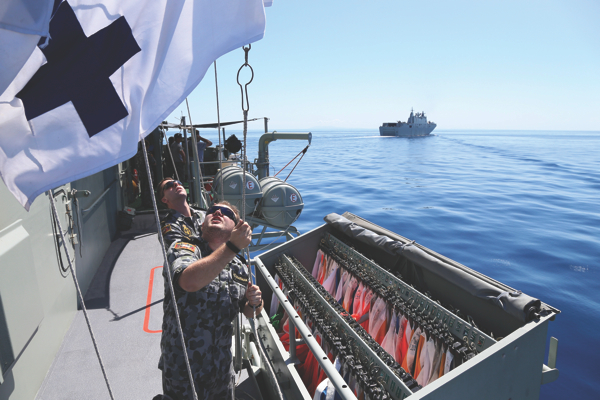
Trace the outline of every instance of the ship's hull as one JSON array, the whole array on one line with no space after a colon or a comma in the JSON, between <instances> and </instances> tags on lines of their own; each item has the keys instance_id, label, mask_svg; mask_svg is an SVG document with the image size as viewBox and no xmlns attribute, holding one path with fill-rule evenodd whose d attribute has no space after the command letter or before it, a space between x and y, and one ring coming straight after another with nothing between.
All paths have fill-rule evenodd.
<instances>
[{"instance_id":1,"label":"ship's hull","mask_svg":"<svg viewBox=\"0 0 600 400\"><path fill-rule=\"evenodd\" d=\"M396 126L379 126L380 136L412 137L429 136L434 129L437 125L433 123L423 124L408 124L404 123Z\"/></svg>"}]
</instances>

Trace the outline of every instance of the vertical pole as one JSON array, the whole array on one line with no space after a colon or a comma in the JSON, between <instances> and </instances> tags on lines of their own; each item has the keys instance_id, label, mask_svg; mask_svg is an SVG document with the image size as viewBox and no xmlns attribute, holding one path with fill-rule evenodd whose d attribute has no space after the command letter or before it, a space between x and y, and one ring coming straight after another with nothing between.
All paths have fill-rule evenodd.
<instances>
[{"instance_id":1,"label":"vertical pole","mask_svg":"<svg viewBox=\"0 0 600 400\"><path fill-rule=\"evenodd\" d=\"M262 175L267 177L270 176L269 167L268 162L264 170L262 166L263 165L259 165L259 171L262 171ZM268 118L264 116L264 124L265 134L269 133L268 132ZM266 154L266 158L265 163L267 159L268 161L268 145L265 149Z\"/></svg>"},{"instance_id":2,"label":"vertical pole","mask_svg":"<svg viewBox=\"0 0 600 400\"><path fill-rule=\"evenodd\" d=\"M162 136L160 128L157 128L152 134L152 142L154 146L154 157L157 164L155 169L155 173L154 182L156 184L164 179L162 167Z\"/></svg>"},{"instance_id":3,"label":"vertical pole","mask_svg":"<svg viewBox=\"0 0 600 400\"><path fill-rule=\"evenodd\" d=\"M185 127L183 130L184 151L186 159L184 166L184 174L187 175L187 179L180 177L180 179L185 179L188 183L189 190L191 197L191 203L195 203L196 199L195 198L195 194L193 189L193 185L191 177L190 160L190 154L188 146L188 141L187 130ZM185 116L182 116L182 126L186 126Z\"/></svg>"}]
</instances>

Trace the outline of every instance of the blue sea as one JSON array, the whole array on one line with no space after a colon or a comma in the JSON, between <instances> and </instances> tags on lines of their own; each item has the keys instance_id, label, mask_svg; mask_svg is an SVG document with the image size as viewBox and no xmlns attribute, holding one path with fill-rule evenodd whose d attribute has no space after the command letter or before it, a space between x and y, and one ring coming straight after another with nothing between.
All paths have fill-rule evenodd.
<instances>
[{"instance_id":1,"label":"blue sea","mask_svg":"<svg viewBox=\"0 0 600 400\"><path fill-rule=\"evenodd\" d=\"M288 181L300 191L306 206L295 226L303 233L323 224L325 214L350 211L540 300L562 311L549 326L549 335L559 339L557 367L560 371L559 380L542 386L541 399L600 399L600 369L596 360L600 353L600 189L600 132L436 130L433 136L413 139L382 137L375 130L314 131L311 147ZM271 176L306 146L305 142L280 140L270 144ZM260 133L248 133L248 154L254 155ZM291 166L278 176L285 178Z\"/></svg>"}]
</instances>

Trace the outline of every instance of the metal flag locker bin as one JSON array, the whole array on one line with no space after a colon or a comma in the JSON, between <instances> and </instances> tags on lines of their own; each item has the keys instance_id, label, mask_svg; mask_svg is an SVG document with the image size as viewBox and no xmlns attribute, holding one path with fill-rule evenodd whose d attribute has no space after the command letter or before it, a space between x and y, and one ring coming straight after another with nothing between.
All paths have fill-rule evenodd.
<instances>
[{"instance_id":1,"label":"metal flag locker bin","mask_svg":"<svg viewBox=\"0 0 600 400\"><path fill-rule=\"evenodd\" d=\"M342 215L330 214L325 218L326 224L264 253L253 259L267 311L273 295L282 305L290 319L290 341L289 352L285 350L265 310L258 320L261 339L270 347L266 353L273 368L279 384L289 398L313 398L303 385L297 370L296 346L305 342L342 398L356 398L345 379L352 376L367 398L416 399L491 399L538 399L541 385L557 379L558 371L555 366L557 340L552 338L548 366L543 365L548 324L560 311L409 240L350 213ZM395 361L319 283L311 274L318 252L323 252L351 274L359 278L400 315L404 312L428 331L427 336L447 345L460 360L452 370L423 387ZM327 353L341 356L343 366L339 373L328 358ZM307 324L319 331L323 338L321 344L317 342ZM275 280L276 275L283 283L283 291ZM302 339L295 339L297 330Z\"/></svg>"}]
</instances>

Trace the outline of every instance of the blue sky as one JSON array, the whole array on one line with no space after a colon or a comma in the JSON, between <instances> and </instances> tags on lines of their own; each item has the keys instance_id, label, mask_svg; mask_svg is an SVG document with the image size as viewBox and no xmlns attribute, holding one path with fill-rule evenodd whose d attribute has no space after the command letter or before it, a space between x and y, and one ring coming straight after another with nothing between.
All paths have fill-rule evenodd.
<instances>
[{"instance_id":1,"label":"blue sky","mask_svg":"<svg viewBox=\"0 0 600 400\"><path fill-rule=\"evenodd\" d=\"M265 37L253 45L248 59L256 75L249 87L250 117L270 117L270 129L283 131L328 128L376 129L384 121L406 120L411 108L423 112L442 129L580 130L600 130L600 2L595 0L549 1L349 1L275 0L273 6L266 9L267 23ZM245 60L241 48L217 59L221 120L237 120L242 118L240 89L236 82L237 70ZM211 67L202 82L189 97L193 123L217 122L214 71ZM184 103L167 119L172 122L187 111ZM262 122L254 122L249 129L262 129Z\"/></svg>"}]
</instances>

